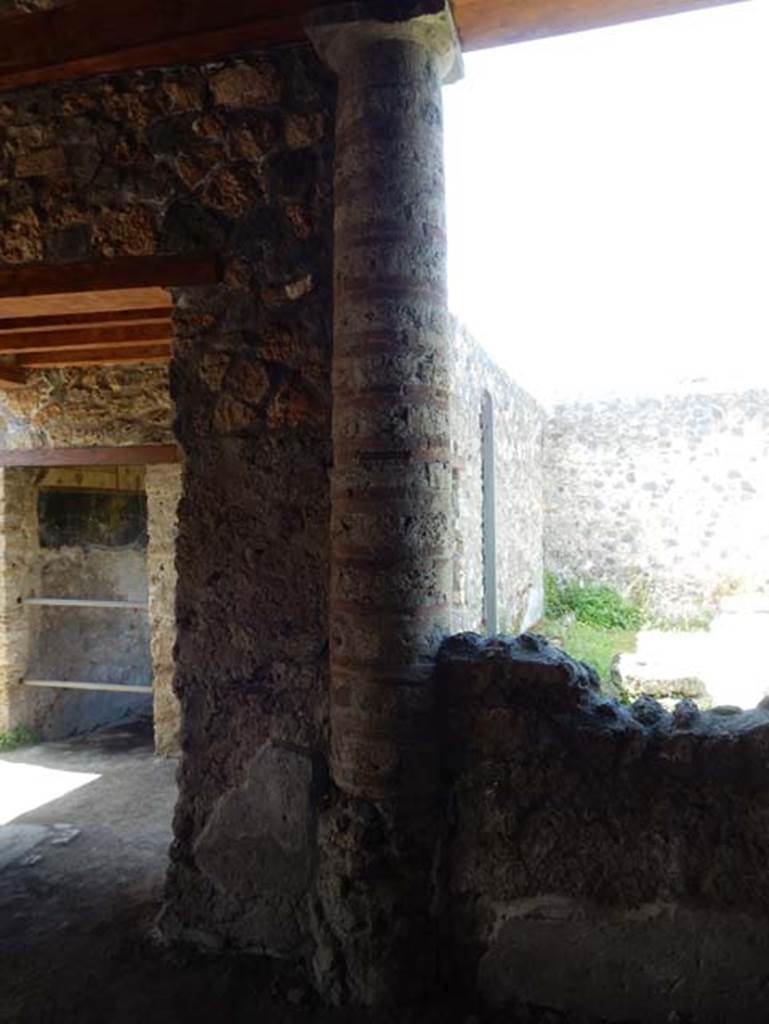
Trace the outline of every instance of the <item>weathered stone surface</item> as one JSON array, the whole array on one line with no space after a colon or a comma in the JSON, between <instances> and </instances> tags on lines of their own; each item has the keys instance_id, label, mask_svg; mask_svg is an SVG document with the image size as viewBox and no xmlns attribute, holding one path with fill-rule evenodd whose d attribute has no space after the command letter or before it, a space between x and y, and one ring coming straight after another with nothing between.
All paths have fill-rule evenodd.
<instances>
[{"instance_id":1,"label":"weathered stone surface","mask_svg":"<svg viewBox=\"0 0 769 1024\"><path fill-rule=\"evenodd\" d=\"M451 380L450 399L453 484L452 503L454 543L452 624L455 631L483 630L484 570L483 553L483 482L480 419L484 392L491 396L494 416L495 452L497 598L499 632L515 634L539 621L543 612L543 452L544 410L503 371L496 367L469 332L452 320Z\"/></svg>"},{"instance_id":2,"label":"weathered stone surface","mask_svg":"<svg viewBox=\"0 0 769 1024\"><path fill-rule=\"evenodd\" d=\"M766 1020L767 999L760 981L769 950L769 936L747 915L695 910L657 901L624 911L557 896L544 895L500 906L495 940L479 964L479 987L488 1001L496 1005L510 1003L542 1005L558 1012L543 1019L567 1023L574 1021L639 1021L645 1024L668 1024Z\"/></svg>"},{"instance_id":3,"label":"weathered stone surface","mask_svg":"<svg viewBox=\"0 0 769 1024\"><path fill-rule=\"evenodd\" d=\"M615 659L612 670L612 683L619 693L631 698L645 693L665 701L670 708L675 700L684 697L695 698L702 705L736 704L746 708L757 706L769 689L769 666L755 656L755 639L763 634L766 624L766 612L724 612L715 618L707 631L701 630L691 632L643 630L637 634L635 652L619 654Z\"/></svg>"},{"instance_id":4,"label":"weathered stone surface","mask_svg":"<svg viewBox=\"0 0 769 1024\"><path fill-rule=\"evenodd\" d=\"M331 1002L396 1006L415 1000L432 990L441 973L437 935L438 923L435 912L441 896L436 873L436 857L445 828L439 803L375 803L334 790L322 808L318 836L319 860L312 900L312 922L315 945L313 967L318 988Z\"/></svg>"},{"instance_id":5,"label":"weathered stone surface","mask_svg":"<svg viewBox=\"0 0 769 1024\"><path fill-rule=\"evenodd\" d=\"M63 150L59 148L51 148L49 149L42 149L27 153L17 159L15 167L15 173L17 177L43 177L58 174L64 171L66 162Z\"/></svg>"},{"instance_id":6,"label":"weathered stone surface","mask_svg":"<svg viewBox=\"0 0 769 1024\"><path fill-rule=\"evenodd\" d=\"M31 650L34 622L30 609L23 605L23 599L35 590L39 579L39 553L36 498L38 473L34 470L17 468L0 468L0 733L24 725L30 726L29 716L46 707L51 696L42 694L30 695L19 683L26 670Z\"/></svg>"},{"instance_id":7,"label":"weathered stone surface","mask_svg":"<svg viewBox=\"0 0 769 1024\"><path fill-rule=\"evenodd\" d=\"M765 827L769 714L762 710L725 716L710 712L671 716L657 704L653 714L640 714L602 696L592 673L536 637L487 642L466 634L445 643L437 672L442 705L445 778L454 812L445 865L447 884L445 903L459 963L492 1003L521 1000L605 1019L665 1024L674 1011L704 1024L739 1018L757 1024L769 1013L769 1000L758 969L769 942L769 889L764 870L769 844Z\"/></svg>"},{"instance_id":8,"label":"weathered stone surface","mask_svg":"<svg viewBox=\"0 0 769 1024\"><path fill-rule=\"evenodd\" d=\"M227 108L240 109L259 108L279 102L283 87L282 78L277 69L267 60L249 64L238 63L228 66L213 74L210 80L210 86L216 103Z\"/></svg>"},{"instance_id":9,"label":"weathered stone surface","mask_svg":"<svg viewBox=\"0 0 769 1024\"><path fill-rule=\"evenodd\" d=\"M25 674L37 679L61 679L147 686L152 684L149 625L142 611L121 611L92 608L29 608L30 642ZM147 564L143 514L136 513L136 525L140 534L133 542L114 546L89 543L82 535L65 544L55 543L50 535L49 503L38 505L38 516L33 517L30 528L36 530L40 513L41 542L34 565L37 585L24 596L40 596L147 601ZM24 690L27 706L24 723L43 739L58 739L134 715L149 714L151 707L150 695L130 693L41 691L35 706L34 690ZM110 521L103 522L109 536Z\"/></svg>"},{"instance_id":10,"label":"weathered stone surface","mask_svg":"<svg viewBox=\"0 0 769 1024\"><path fill-rule=\"evenodd\" d=\"M564 576L602 579L621 590L640 589L653 615L681 619L715 609L724 593L769 589L769 532L765 512L769 498L769 482L764 470L769 451L769 391L757 388L739 393L686 393L655 398L564 404L555 409L548 423L545 448L546 568Z\"/></svg>"},{"instance_id":11,"label":"weathered stone surface","mask_svg":"<svg viewBox=\"0 0 769 1024\"><path fill-rule=\"evenodd\" d=\"M450 424L448 411L449 363L439 67L430 52L416 43L389 38L354 46L355 26L332 29L349 43L340 77L336 127L335 222L334 476L333 481L330 652L332 676L332 775L343 790L372 799L385 799L418 786L428 791L434 786L430 765L433 740L424 715L408 712L415 702L429 708L430 653L450 626ZM406 614L420 620L420 631L402 628ZM381 210L382 189L390 195L386 215ZM379 700L366 695L380 689Z\"/></svg>"},{"instance_id":12,"label":"weathered stone surface","mask_svg":"<svg viewBox=\"0 0 769 1024\"><path fill-rule=\"evenodd\" d=\"M231 907L235 936L245 936L250 949L276 956L298 955L308 936L308 895L315 860L314 823L317 804L325 784L322 771L319 778L310 755L266 742L245 767L241 784L229 790L216 802L194 846L195 860L204 877L212 884L223 904Z\"/></svg>"},{"instance_id":13,"label":"weathered stone surface","mask_svg":"<svg viewBox=\"0 0 769 1024\"><path fill-rule=\"evenodd\" d=\"M209 211L202 207L213 197L207 181L225 181L215 164L197 192L184 195L185 216L174 218L173 246L217 249L227 269L223 285L209 289L180 289L176 294L176 353L171 373L178 435L185 452L185 473L178 528L177 646L175 688L182 706L180 793L164 923L166 936L287 956L303 955L308 935L308 871L314 870L317 791L306 789L311 764L313 787L319 786L327 740L327 603L330 435L330 369L331 133L325 130L312 147L312 160L295 168L274 161L270 189L242 161L243 132L249 130L274 158L286 150L284 119L291 113L322 114L323 123L330 126L334 96L330 81L311 55L301 48L253 60L254 82L263 75L270 88L265 104L281 95L281 107L262 114L256 84L246 98L225 92L246 73L237 61L235 74L219 81L219 108L213 95L183 138L204 136L222 149L227 170L236 176L245 198ZM280 197L296 188L297 174L313 208L312 231L299 241L283 216ZM280 304L261 303L262 289L280 290ZM313 288L287 288L309 277ZM294 830L285 835L284 812ZM299 412L297 395L309 396ZM231 845L232 829L242 837Z\"/></svg>"},{"instance_id":14,"label":"weathered stone surface","mask_svg":"<svg viewBox=\"0 0 769 1024\"><path fill-rule=\"evenodd\" d=\"M18 14L29 13L39 10L46 10L61 4L65 0L0 0L0 18Z\"/></svg>"},{"instance_id":15,"label":"weathered stone surface","mask_svg":"<svg viewBox=\"0 0 769 1024\"><path fill-rule=\"evenodd\" d=\"M153 722L156 754L175 755L179 753L180 705L174 690L174 647L176 639L176 543L178 506L182 489L182 467L178 465L156 465L146 467L145 477L148 543L147 549L148 609L152 663L153 693Z\"/></svg>"},{"instance_id":16,"label":"weathered stone surface","mask_svg":"<svg viewBox=\"0 0 769 1024\"><path fill-rule=\"evenodd\" d=\"M168 370L160 367L127 368L122 367L38 371L31 375L28 387L0 392L0 447L15 449L26 448L166 444L173 442L171 402L168 385Z\"/></svg>"},{"instance_id":17,"label":"weathered stone surface","mask_svg":"<svg viewBox=\"0 0 769 1024\"><path fill-rule=\"evenodd\" d=\"M334 85L307 47L207 64L116 75L6 94L0 104L0 120L12 143L0 149L0 179L9 181L0 196L0 261L107 257L128 252L217 252L228 271L221 286L175 293L176 356L171 373L178 436L185 450L185 486L179 512L178 662L174 687L183 706L181 790L168 898L168 933L260 949L268 927L280 928L285 905L274 902L272 922L216 887L196 864L197 837L207 827L204 851L217 843L211 815L242 783L255 751L268 741L290 745L299 757L314 758L326 745L328 521L329 517L331 301L331 170ZM35 373L29 387L2 395L0 447L165 443L173 437L166 370L141 368ZM63 151L66 165L56 176L19 178L15 161L41 162L40 150ZM157 576L165 622L172 587L166 540L150 572ZM168 633L154 647L166 694L171 672ZM258 886L263 866L245 860L243 884ZM302 207L300 234L285 208L287 202ZM165 736L174 701L171 697L157 724ZM280 303L262 303L261 293L280 294Z\"/></svg>"},{"instance_id":18,"label":"weathered stone surface","mask_svg":"<svg viewBox=\"0 0 769 1024\"><path fill-rule=\"evenodd\" d=\"M644 632L641 636L641 651L618 654L612 665L611 681L623 693L630 697L635 697L645 694L658 698L692 698L709 700L705 681L702 677L702 655L707 652L697 634L679 634L663 633L655 636L658 645L652 649L652 641Z\"/></svg>"}]
</instances>

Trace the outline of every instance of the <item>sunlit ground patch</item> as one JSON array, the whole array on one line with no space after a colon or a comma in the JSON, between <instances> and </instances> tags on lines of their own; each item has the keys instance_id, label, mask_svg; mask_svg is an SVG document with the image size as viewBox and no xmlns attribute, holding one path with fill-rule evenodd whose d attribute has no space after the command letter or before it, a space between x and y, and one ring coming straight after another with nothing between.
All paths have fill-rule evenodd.
<instances>
[{"instance_id":1,"label":"sunlit ground patch","mask_svg":"<svg viewBox=\"0 0 769 1024\"><path fill-rule=\"evenodd\" d=\"M62 770L4 760L0 759L0 825L6 824L101 777L97 774Z\"/></svg>"}]
</instances>

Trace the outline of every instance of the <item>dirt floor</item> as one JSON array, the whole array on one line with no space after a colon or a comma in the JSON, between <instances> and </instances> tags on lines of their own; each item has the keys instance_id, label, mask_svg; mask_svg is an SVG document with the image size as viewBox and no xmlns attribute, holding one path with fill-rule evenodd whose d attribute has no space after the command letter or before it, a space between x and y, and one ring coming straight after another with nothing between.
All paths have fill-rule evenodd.
<instances>
[{"instance_id":1,"label":"dirt floor","mask_svg":"<svg viewBox=\"0 0 769 1024\"><path fill-rule=\"evenodd\" d=\"M481 1024L482 1016L457 1000L404 1013L390 1011L373 1017L356 1010L332 1013L320 1006L299 968L251 957L209 957L161 947L153 936L153 923L160 905L176 790L174 762L154 757L149 723L101 731L68 741L29 747L0 755L0 1024L247 1024L439 1024ZM548 1010L519 1010L494 1017L499 1024L563 1022L565 1018ZM45 798L46 786L56 794L74 782L80 785L66 794Z\"/></svg>"},{"instance_id":2,"label":"dirt floor","mask_svg":"<svg viewBox=\"0 0 769 1024\"><path fill-rule=\"evenodd\" d=\"M95 733L69 741L35 746L0 755L0 809L10 801L11 811L24 802L23 789L32 791L31 803L42 784L33 768L50 769L54 788L67 781L59 772L71 773L72 782L99 775L76 789L13 818L12 824L0 825L0 854L15 858L0 870L0 1021L16 1024L105 1024L216 1021L289 1021L307 1018L309 991L290 972L276 973L275 966L252 958L200 958L159 948L151 932L161 898L175 795L175 762L154 757L147 723Z\"/></svg>"},{"instance_id":3,"label":"dirt floor","mask_svg":"<svg viewBox=\"0 0 769 1024\"><path fill-rule=\"evenodd\" d=\"M153 938L153 923L161 900L175 795L175 762L154 757L149 724L100 731L72 740L29 747L0 755L0 808L14 819L0 827L0 1022L10 1024L192 1024L199 1022L290 1024L333 1019L319 1007L303 977L292 968L251 957L202 957L186 951L164 949ZM40 799L46 788L55 791L78 781L80 787L18 815L13 812ZM362 1019L355 1015L333 1015L334 1021Z\"/></svg>"}]
</instances>

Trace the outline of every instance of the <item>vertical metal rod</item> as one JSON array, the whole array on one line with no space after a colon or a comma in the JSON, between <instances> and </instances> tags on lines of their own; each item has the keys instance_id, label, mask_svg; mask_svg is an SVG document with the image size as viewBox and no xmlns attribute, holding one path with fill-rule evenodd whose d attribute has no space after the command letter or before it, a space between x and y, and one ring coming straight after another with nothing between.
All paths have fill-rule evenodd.
<instances>
[{"instance_id":1,"label":"vertical metal rod","mask_svg":"<svg viewBox=\"0 0 769 1024\"><path fill-rule=\"evenodd\" d=\"M484 589L483 611L485 632L490 636L498 633L496 542L495 467L494 430L494 416L493 399L488 391L484 391L481 406L481 431L483 526L483 567Z\"/></svg>"}]
</instances>

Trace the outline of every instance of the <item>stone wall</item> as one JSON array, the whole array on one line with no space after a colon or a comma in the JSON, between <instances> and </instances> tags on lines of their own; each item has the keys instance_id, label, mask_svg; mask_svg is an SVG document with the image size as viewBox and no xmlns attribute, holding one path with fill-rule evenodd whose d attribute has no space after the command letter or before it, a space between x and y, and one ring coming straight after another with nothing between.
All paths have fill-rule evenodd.
<instances>
[{"instance_id":1,"label":"stone wall","mask_svg":"<svg viewBox=\"0 0 769 1024\"><path fill-rule=\"evenodd\" d=\"M46 607L33 610L26 675L30 678L151 686L152 678L147 617L142 610ZM37 585L27 596L147 601L146 544L141 542L119 547L103 547L84 544L39 548L36 568ZM25 723L42 739L57 739L149 712L149 697L141 694L110 692L81 692L57 689L46 692L45 708L27 706Z\"/></svg>"},{"instance_id":2,"label":"stone wall","mask_svg":"<svg viewBox=\"0 0 769 1024\"><path fill-rule=\"evenodd\" d=\"M103 542L76 536L62 542L55 511L39 521L38 496L45 487L47 495L70 497L79 488L112 486L116 470L94 468L45 471L30 469L4 469L2 540L0 577L7 609L0 621L0 663L4 679L0 701L1 729L23 724L45 739L54 739L151 710L151 701L142 695L29 689L14 686L21 677L154 686L156 750L164 754L178 753L179 705L173 691L173 648L175 640L175 564L176 512L181 486L181 465L160 465L130 470L131 488L146 489L146 515L129 524L131 537L125 543L109 532L126 525L122 518L118 522L105 510L100 532L107 532ZM149 601L149 611L82 608L26 607L20 601L27 596ZM65 519L70 533L72 510L68 511Z\"/></svg>"},{"instance_id":3,"label":"stone wall","mask_svg":"<svg viewBox=\"0 0 769 1024\"><path fill-rule=\"evenodd\" d=\"M176 688L182 704L180 795L163 927L166 935L287 956L299 953L309 933L308 887L315 860L315 830L327 748L327 687L331 304L331 201L334 94L332 84L308 49L289 49L205 69L199 112L165 117L158 138L185 177L193 162L205 179L182 208L169 207L175 245L186 241L182 228L194 223L196 239L221 252L229 268L221 287L178 291L172 389L177 412L176 428L185 453L183 495L179 506ZM154 80L160 97L174 76Z\"/></svg>"},{"instance_id":4,"label":"stone wall","mask_svg":"<svg viewBox=\"0 0 769 1024\"><path fill-rule=\"evenodd\" d=\"M177 515L182 486L182 470L180 465L155 465L147 467L145 476L148 522L147 570L149 603L149 622L153 673L153 718L156 753L164 755L178 754L179 747L180 705L173 688L174 678L174 647L176 639L176 613L175 609L177 581L176 556Z\"/></svg>"},{"instance_id":5,"label":"stone wall","mask_svg":"<svg viewBox=\"0 0 769 1024\"><path fill-rule=\"evenodd\" d=\"M47 10L57 6L61 6L66 0L0 0L0 18L9 17L20 14L32 13L36 11Z\"/></svg>"},{"instance_id":6,"label":"stone wall","mask_svg":"<svg viewBox=\"0 0 769 1024\"><path fill-rule=\"evenodd\" d=\"M38 371L30 374L28 386L12 390L0 390L0 449L22 449L60 447L168 444L173 442L172 411L167 369L163 367L130 367L77 368Z\"/></svg>"},{"instance_id":7,"label":"stone wall","mask_svg":"<svg viewBox=\"0 0 769 1024\"><path fill-rule=\"evenodd\" d=\"M499 632L516 633L540 620L543 608L543 436L545 415L534 399L493 363L466 329L454 321L452 325L451 412L453 473L454 555L454 625L457 630L483 630L484 588L483 529L483 481L481 447L481 409L484 393L491 395L494 419L497 591Z\"/></svg>"},{"instance_id":8,"label":"stone wall","mask_svg":"<svg viewBox=\"0 0 769 1024\"><path fill-rule=\"evenodd\" d=\"M656 398L562 405L555 410L548 424L545 451L545 547L547 568L563 576L601 579L624 591L635 590L647 598L651 612L673 619L698 614L726 593L769 588L769 521L765 513L769 502L769 390L754 390L736 394L687 394Z\"/></svg>"},{"instance_id":9,"label":"stone wall","mask_svg":"<svg viewBox=\"0 0 769 1024\"><path fill-rule=\"evenodd\" d=\"M681 702L671 716L648 697L629 708L603 698L593 673L536 637L486 642L467 634L445 643L437 676L442 702L444 777L451 814L446 844L444 905L454 945L453 971L494 1006L515 1003L546 1007L580 1021L641 1021L645 1024L741 1022L759 1024L769 1015L765 965L769 947L767 751L769 747L769 711L763 708L736 714L699 713L690 702Z\"/></svg>"},{"instance_id":10,"label":"stone wall","mask_svg":"<svg viewBox=\"0 0 769 1024\"><path fill-rule=\"evenodd\" d=\"M226 281L219 287L175 292L176 355L171 373L177 434L185 451L184 490L179 509L176 685L183 708L181 791L165 922L167 933L283 953L295 950L308 912L304 883L311 859L310 835L326 740L328 523L330 450L331 182L334 89L314 56L302 46L267 56L256 54L193 66L117 75L0 97L0 178L9 181L0 198L0 264L65 261L158 253L216 252L223 260ZM71 386L81 378L61 375L41 429L14 444L63 443L50 425L77 419ZM137 418L157 430L153 442L168 441L169 409L154 404ZM154 400L143 391L147 370L133 371L138 404ZM127 429L117 443L139 443ZM20 407L18 416L25 431L28 411ZM159 654L168 677L167 650Z\"/></svg>"}]
</instances>

